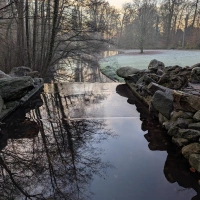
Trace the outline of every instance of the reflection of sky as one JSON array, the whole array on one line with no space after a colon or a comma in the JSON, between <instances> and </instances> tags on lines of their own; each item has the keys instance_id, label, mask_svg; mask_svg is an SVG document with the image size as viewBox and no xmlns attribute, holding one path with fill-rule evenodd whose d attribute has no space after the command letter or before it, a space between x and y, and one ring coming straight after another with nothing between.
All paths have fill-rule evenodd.
<instances>
[{"instance_id":1,"label":"reflection of sky","mask_svg":"<svg viewBox=\"0 0 200 200\"><path fill-rule=\"evenodd\" d=\"M187 190L182 192L178 192L179 189L183 189L176 183L171 185L165 178L163 171L167 155L166 151L149 151L148 144L144 137L145 132L141 131L141 122L139 118L128 118L124 119L109 119L107 123L109 128L115 132L119 137L112 138L100 144L105 153L102 156L102 160L107 161L114 165L115 169L108 169L108 175L106 179L102 179L98 177L91 183L91 191L95 194L92 199L97 200L123 200L143 200L147 199L158 200L190 200L196 193L192 190Z\"/></svg>"},{"instance_id":2,"label":"reflection of sky","mask_svg":"<svg viewBox=\"0 0 200 200\"><path fill-rule=\"evenodd\" d=\"M123 4L127 2L131 2L131 0L108 0L108 2L109 2L111 6L121 7Z\"/></svg>"}]
</instances>

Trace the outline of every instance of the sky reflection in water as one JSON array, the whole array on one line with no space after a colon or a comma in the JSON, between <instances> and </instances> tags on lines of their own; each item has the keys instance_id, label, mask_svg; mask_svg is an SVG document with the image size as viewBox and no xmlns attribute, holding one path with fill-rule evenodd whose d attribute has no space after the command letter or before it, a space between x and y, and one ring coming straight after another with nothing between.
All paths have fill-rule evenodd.
<instances>
[{"instance_id":1,"label":"sky reflection in water","mask_svg":"<svg viewBox=\"0 0 200 200\"><path fill-rule=\"evenodd\" d=\"M124 85L119 86L115 83L104 84L96 83L70 83L68 84L46 85L45 91L42 95L43 104L36 103L34 109L26 111L26 116L16 117L12 124L8 121L6 126L2 128L0 164L1 168L0 181L0 191L2 195L0 200L4 200L10 197L21 200L27 197L31 199L59 200L64 199L82 200L91 198L93 200L136 200L151 199L158 200L162 199L183 200L189 200L195 195L198 188L197 181L193 174L188 170L187 162L179 154L163 133L161 128L150 119L142 104L135 99ZM129 102L138 106L127 104L127 97ZM141 114L137 112L143 110Z\"/></svg>"}]
</instances>

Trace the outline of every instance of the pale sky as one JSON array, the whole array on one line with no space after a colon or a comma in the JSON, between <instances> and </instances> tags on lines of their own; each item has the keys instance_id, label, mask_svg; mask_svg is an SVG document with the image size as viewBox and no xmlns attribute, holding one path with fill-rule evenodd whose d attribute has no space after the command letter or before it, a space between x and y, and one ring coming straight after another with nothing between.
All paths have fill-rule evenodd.
<instances>
[{"instance_id":1,"label":"pale sky","mask_svg":"<svg viewBox=\"0 0 200 200\"><path fill-rule=\"evenodd\" d=\"M122 7L123 4L127 2L131 2L131 0L107 0L110 4L111 6Z\"/></svg>"}]
</instances>

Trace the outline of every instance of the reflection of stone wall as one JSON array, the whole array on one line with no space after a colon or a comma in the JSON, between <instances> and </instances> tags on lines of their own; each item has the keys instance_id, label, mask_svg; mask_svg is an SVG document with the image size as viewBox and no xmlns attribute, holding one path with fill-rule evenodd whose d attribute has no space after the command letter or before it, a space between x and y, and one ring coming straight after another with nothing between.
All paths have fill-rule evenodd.
<instances>
[{"instance_id":1,"label":"reflection of stone wall","mask_svg":"<svg viewBox=\"0 0 200 200\"><path fill-rule=\"evenodd\" d=\"M180 148L173 144L171 140L171 137L167 134L167 130L161 125L157 119L148 112L148 107L144 106L144 105L131 91L124 85L119 85L116 90L119 94L128 98L128 103L135 104L137 109L140 114L140 118L142 122L141 129L148 132L144 136L148 142L148 146L150 150L155 151L165 151L168 153L166 161L164 167L163 171L166 178L171 184L176 182L186 190L193 188L197 192L196 196L191 199L196 200L200 198L200 185L197 183L200 178L200 173L194 173L190 171L190 166L187 159L181 154Z\"/></svg>"},{"instance_id":2,"label":"reflection of stone wall","mask_svg":"<svg viewBox=\"0 0 200 200\"><path fill-rule=\"evenodd\" d=\"M199 142L200 136L200 70L200 64L197 64L191 67L187 67L173 66L165 67L164 63L156 60L152 60L149 65L147 70L140 70L129 67L121 68L117 70L117 74L125 79L126 82L136 96L143 100L145 104L149 106L149 109L152 115L159 118L160 123L168 130L168 135L172 136L172 142L173 142L182 149L182 153L189 161L194 168L200 172L200 146Z\"/></svg>"}]
</instances>

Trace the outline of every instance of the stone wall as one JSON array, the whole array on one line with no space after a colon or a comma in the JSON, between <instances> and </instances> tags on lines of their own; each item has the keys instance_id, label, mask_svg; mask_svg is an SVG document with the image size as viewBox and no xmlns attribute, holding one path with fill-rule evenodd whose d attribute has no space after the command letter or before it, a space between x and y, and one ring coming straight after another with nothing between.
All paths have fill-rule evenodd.
<instances>
[{"instance_id":1,"label":"stone wall","mask_svg":"<svg viewBox=\"0 0 200 200\"><path fill-rule=\"evenodd\" d=\"M0 71L0 122L11 113L19 106L23 104L27 101L36 93L43 87L43 79L39 78L39 73L35 71L32 71L30 68L21 66L23 67L17 67L13 68L9 75L4 73L5 72Z\"/></svg>"},{"instance_id":2,"label":"stone wall","mask_svg":"<svg viewBox=\"0 0 200 200\"><path fill-rule=\"evenodd\" d=\"M172 142L182 149L181 150L184 157L187 158L191 166L200 172L200 63L190 67L189 66L183 67L177 66L179 65L165 67L164 63L156 60L152 60L149 65L147 70L140 70L129 67L124 67L117 70L118 76L123 77L126 83L131 89L135 95L143 101L145 105L149 107L149 111L154 117L158 118L163 127L167 130L167 134L172 137Z\"/></svg>"}]
</instances>

